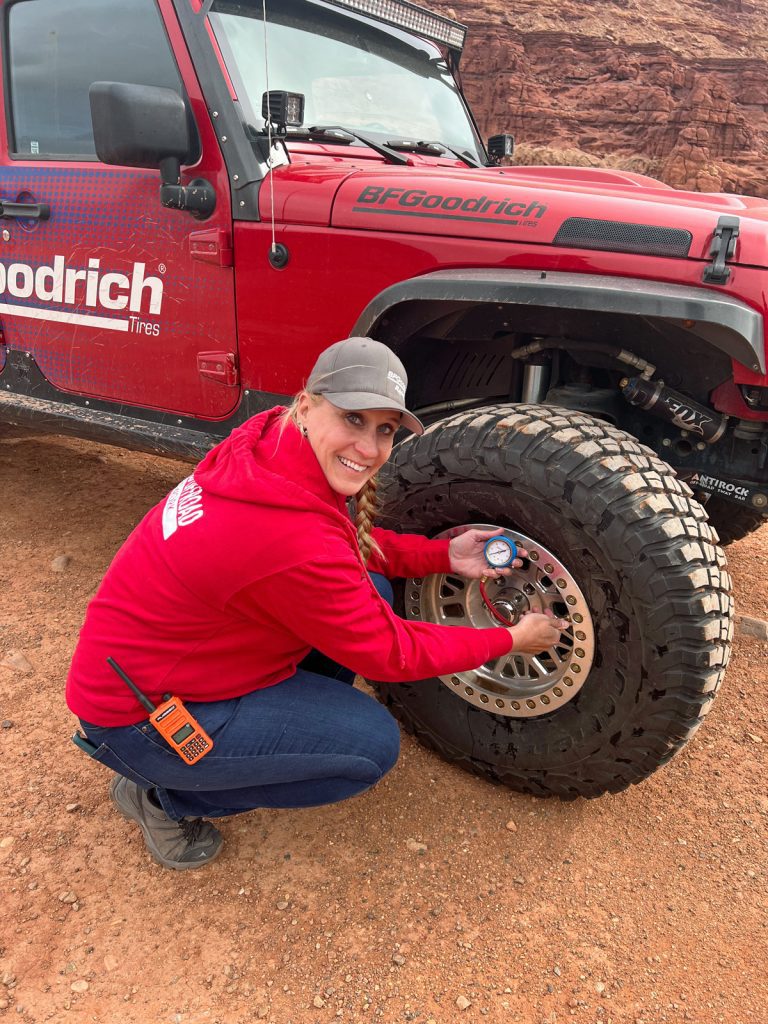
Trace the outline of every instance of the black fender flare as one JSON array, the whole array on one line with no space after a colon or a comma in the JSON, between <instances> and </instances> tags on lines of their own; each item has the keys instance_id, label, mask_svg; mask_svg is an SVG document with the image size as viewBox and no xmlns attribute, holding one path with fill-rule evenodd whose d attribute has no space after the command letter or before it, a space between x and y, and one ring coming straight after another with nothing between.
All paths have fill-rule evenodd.
<instances>
[{"instance_id":1,"label":"black fender flare","mask_svg":"<svg viewBox=\"0 0 768 1024\"><path fill-rule=\"evenodd\" d=\"M689 331L753 371L766 373L763 315L745 303L722 292L707 289L639 279L571 273L497 268L438 271L392 285L377 295L362 311L351 334L377 337L381 332L381 321L396 307L404 303L417 301L462 304L491 303L513 306L539 306L566 310L619 313L685 325ZM417 326L409 317L409 328Z\"/></svg>"}]
</instances>

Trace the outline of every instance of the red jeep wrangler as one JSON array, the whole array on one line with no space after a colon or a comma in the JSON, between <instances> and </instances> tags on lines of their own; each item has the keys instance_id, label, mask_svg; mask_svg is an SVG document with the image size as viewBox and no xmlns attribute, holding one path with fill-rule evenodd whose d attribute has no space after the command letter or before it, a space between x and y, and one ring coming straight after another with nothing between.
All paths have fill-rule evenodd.
<instances>
[{"instance_id":1,"label":"red jeep wrangler","mask_svg":"<svg viewBox=\"0 0 768 1024\"><path fill-rule=\"evenodd\" d=\"M469 770L535 795L593 796L638 782L671 757L695 731L711 704L727 664L731 634L730 582L711 519L725 543L760 526L768 504L768 384L765 333L768 203L754 198L683 193L636 174L576 168L500 166L512 139L498 134L484 146L457 82L464 27L403 0L53 0L1 0L5 130L0 139L0 420L188 458L197 457L245 418L295 392L320 349L350 333L375 336L396 349L410 372L409 405L432 426L396 449L385 488L391 526L438 535L481 523L501 527L531 552L521 572L491 588L492 602L508 616L549 607L572 623L559 645L535 657L513 655L470 672L411 685L381 686L381 694L420 739ZM488 625L493 619L475 584L450 574L402 583L400 614L444 623Z\"/></svg>"}]
</instances>

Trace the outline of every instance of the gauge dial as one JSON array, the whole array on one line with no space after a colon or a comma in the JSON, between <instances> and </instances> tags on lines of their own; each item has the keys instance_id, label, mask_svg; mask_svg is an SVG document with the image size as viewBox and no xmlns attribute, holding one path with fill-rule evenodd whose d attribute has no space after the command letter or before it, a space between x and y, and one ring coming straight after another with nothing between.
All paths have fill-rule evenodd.
<instances>
[{"instance_id":1,"label":"gauge dial","mask_svg":"<svg viewBox=\"0 0 768 1024\"><path fill-rule=\"evenodd\" d=\"M486 542L484 550L484 555L490 567L497 568L503 568L511 565L517 555L517 548L513 541L505 537L493 537Z\"/></svg>"}]
</instances>

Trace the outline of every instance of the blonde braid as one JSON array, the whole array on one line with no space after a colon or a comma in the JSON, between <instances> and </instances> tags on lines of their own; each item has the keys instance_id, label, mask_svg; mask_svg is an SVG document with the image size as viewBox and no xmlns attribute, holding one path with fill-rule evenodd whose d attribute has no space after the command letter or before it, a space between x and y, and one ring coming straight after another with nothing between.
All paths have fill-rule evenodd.
<instances>
[{"instance_id":1,"label":"blonde braid","mask_svg":"<svg viewBox=\"0 0 768 1024\"><path fill-rule=\"evenodd\" d=\"M381 549L371 534L379 508L377 498L378 477L374 475L364 485L356 496L356 510L355 523L360 551L364 562L367 563L372 553L382 556Z\"/></svg>"}]
</instances>

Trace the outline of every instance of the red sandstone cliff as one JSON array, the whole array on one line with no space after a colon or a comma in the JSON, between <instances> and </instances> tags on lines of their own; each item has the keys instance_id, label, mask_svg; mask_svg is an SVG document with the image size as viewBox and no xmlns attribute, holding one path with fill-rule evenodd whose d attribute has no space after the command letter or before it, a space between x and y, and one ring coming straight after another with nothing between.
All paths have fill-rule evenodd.
<instances>
[{"instance_id":1,"label":"red sandstone cliff","mask_svg":"<svg viewBox=\"0 0 768 1024\"><path fill-rule=\"evenodd\" d=\"M768 196L768 0L517 0L509 4L496 0L458 0L437 8L469 26L469 41L461 63L463 85L485 135L506 130L515 134L519 163L589 163L628 167L657 177L677 187Z\"/></svg>"}]
</instances>

